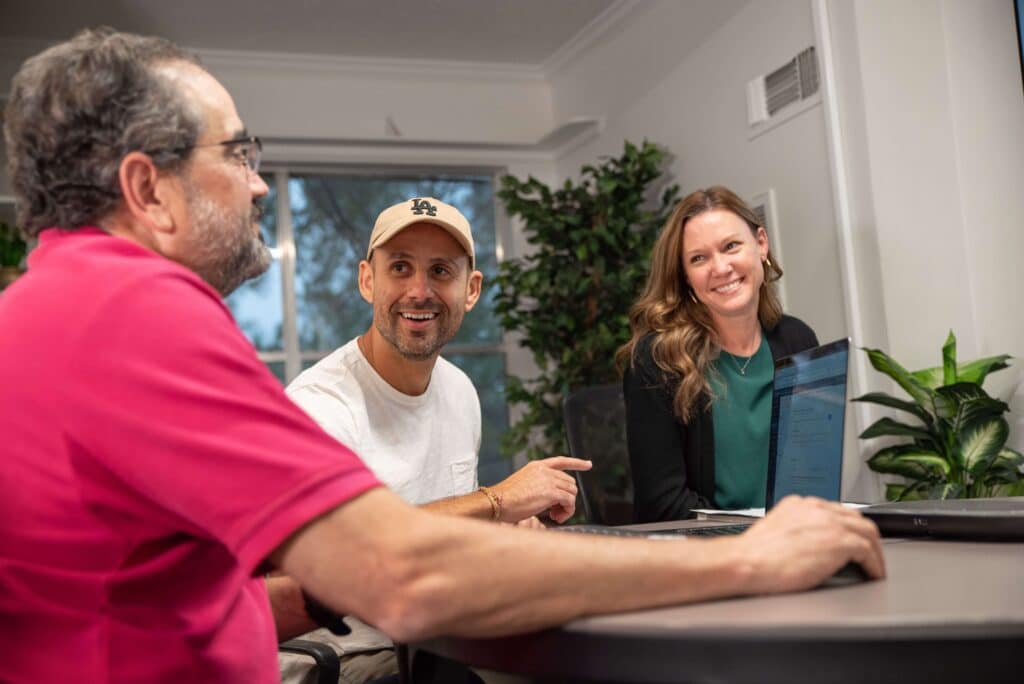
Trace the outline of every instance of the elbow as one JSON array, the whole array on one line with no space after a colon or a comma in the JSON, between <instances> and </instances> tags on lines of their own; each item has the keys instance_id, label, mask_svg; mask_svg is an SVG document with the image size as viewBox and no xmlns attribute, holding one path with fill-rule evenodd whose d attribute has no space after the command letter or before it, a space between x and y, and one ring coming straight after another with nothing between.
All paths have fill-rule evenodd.
<instances>
[{"instance_id":1,"label":"elbow","mask_svg":"<svg viewBox=\"0 0 1024 684\"><path fill-rule=\"evenodd\" d=\"M430 554L412 544L400 546L377 566L373 595L366 606L368 620L395 641L405 642L418 640L439 634L451 621L451 615L457 612L456 580L429 560Z\"/></svg>"},{"instance_id":2,"label":"elbow","mask_svg":"<svg viewBox=\"0 0 1024 684\"><path fill-rule=\"evenodd\" d=\"M434 579L422 576L414 576L399 580L393 586L393 590L381 601L378 619L375 625L396 642L411 642L434 636L442 632L449 619L444 604L449 603L438 597L446 594Z\"/></svg>"}]
</instances>

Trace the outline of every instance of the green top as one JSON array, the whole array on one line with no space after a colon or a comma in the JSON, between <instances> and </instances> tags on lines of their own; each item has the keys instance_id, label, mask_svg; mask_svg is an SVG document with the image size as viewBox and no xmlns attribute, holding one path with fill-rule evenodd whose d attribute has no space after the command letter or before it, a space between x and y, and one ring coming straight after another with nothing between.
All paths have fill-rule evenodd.
<instances>
[{"instance_id":1,"label":"green top","mask_svg":"<svg viewBox=\"0 0 1024 684\"><path fill-rule=\"evenodd\" d=\"M765 498L768 458L774 362L767 341L763 338L753 357L736 357L723 350L714 365L718 373L710 373L709 381L715 397L712 407L714 446L715 498L717 507L723 509L757 508L765 506Z\"/></svg>"}]
</instances>

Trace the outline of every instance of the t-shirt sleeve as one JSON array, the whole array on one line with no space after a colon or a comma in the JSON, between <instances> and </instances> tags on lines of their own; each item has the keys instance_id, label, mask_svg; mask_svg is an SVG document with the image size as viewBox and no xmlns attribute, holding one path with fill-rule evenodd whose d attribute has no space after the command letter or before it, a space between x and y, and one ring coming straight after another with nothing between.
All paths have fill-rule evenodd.
<instances>
[{"instance_id":1,"label":"t-shirt sleeve","mask_svg":"<svg viewBox=\"0 0 1024 684\"><path fill-rule=\"evenodd\" d=\"M268 371L216 295L184 275L163 274L119 289L117 296L102 304L76 344L83 353L66 368L69 382L54 390L65 409L61 428L70 448L86 502L127 535L191 534L219 541L253 571L269 553L302 525L380 483L351 451L325 433L286 397L280 384Z\"/></svg>"},{"instance_id":2,"label":"t-shirt sleeve","mask_svg":"<svg viewBox=\"0 0 1024 684\"><path fill-rule=\"evenodd\" d=\"M296 386L291 384L286 391L287 396L324 430L334 438L344 444L354 446L360 444L360 430L354 414L344 397L329 388L314 383Z\"/></svg>"}]
</instances>

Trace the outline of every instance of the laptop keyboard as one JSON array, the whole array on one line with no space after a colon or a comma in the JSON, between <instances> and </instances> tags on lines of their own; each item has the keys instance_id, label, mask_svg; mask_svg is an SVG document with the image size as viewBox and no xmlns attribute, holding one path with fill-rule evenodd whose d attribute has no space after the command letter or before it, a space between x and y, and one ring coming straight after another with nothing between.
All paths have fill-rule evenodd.
<instances>
[{"instance_id":1,"label":"laptop keyboard","mask_svg":"<svg viewBox=\"0 0 1024 684\"><path fill-rule=\"evenodd\" d=\"M663 530L640 530L590 524L574 525L552 528L560 531L603 536L618 537L660 538L685 536L704 537L724 536L740 534L750 527L750 523L669 529Z\"/></svg>"}]
</instances>

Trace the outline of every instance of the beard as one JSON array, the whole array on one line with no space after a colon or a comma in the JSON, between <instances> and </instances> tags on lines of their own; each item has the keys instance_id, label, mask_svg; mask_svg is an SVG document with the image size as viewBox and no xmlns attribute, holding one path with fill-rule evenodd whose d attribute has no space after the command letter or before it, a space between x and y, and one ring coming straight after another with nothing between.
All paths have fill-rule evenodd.
<instances>
[{"instance_id":1,"label":"beard","mask_svg":"<svg viewBox=\"0 0 1024 684\"><path fill-rule=\"evenodd\" d=\"M252 206L243 212L234 211L205 195L201 189L189 183L185 183L188 200L187 209L193 230L186 249L189 261L187 265L216 290L225 297L247 280L263 274L270 266L272 258L260 232L253 233L252 224L258 222L264 212L258 200L254 199Z\"/></svg>"},{"instance_id":2,"label":"beard","mask_svg":"<svg viewBox=\"0 0 1024 684\"><path fill-rule=\"evenodd\" d=\"M454 337L461 324L461 315L456 321L444 305L427 302L415 307L405 306L401 308L407 311L431 312L437 315L432 329L423 331L411 331L403 329L400 322L399 303L393 307L375 306L374 325L379 333L403 358L413 361L424 361L435 357L444 345Z\"/></svg>"}]
</instances>

